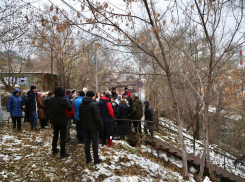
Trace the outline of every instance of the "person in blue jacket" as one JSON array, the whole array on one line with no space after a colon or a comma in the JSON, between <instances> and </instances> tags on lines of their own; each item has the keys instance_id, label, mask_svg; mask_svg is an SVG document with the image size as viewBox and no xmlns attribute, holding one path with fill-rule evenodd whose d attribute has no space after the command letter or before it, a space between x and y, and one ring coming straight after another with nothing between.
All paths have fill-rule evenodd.
<instances>
[{"instance_id":1,"label":"person in blue jacket","mask_svg":"<svg viewBox=\"0 0 245 182\"><path fill-rule=\"evenodd\" d=\"M13 129L17 128L16 127L16 120L17 122L17 126L19 131L21 131L21 125L22 109L23 105L24 107L24 102L23 98L20 94L20 90L17 88L13 90L13 95L10 95L7 102L7 112L10 112L10 116L11 116L13 124Z\"/></svg>"},{"instance_id":2,"label":"person in blue jacket","mask_svg":"<svg viewBox=\"0 0 245 182\"><path fill-rule=\"evenodd\" d=\"M79 141L78 143L80 144L84 143L84 132L82 128L82 124L80 119L79 118L79 107L82 102L83 97L85 97L85 93L82 91L81 91L78 97L74 102L74 108L76 119L76 124L77 136Z\"/></svg>"}]
</instances>

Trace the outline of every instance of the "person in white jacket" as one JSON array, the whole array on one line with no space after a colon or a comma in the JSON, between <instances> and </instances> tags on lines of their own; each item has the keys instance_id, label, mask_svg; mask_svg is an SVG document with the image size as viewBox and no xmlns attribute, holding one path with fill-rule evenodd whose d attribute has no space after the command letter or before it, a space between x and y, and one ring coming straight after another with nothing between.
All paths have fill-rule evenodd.
<instances>
[{"instance_id":1,"label":"person in white jacket","mask_svg":"<svg viewBox=\"0 0 245 182\"><path fill-rule=\"evenodd\" d=\"M118 95L116 100L114 101L119 105L120 105L121 97L121 95Z\"/></svg>"}]
</instances>

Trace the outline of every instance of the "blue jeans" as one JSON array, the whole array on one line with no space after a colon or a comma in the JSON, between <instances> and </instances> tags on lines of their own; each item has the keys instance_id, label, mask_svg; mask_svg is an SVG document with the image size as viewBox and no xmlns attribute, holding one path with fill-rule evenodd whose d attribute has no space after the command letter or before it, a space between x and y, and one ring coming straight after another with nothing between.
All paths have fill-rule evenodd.
<instances>
[{"instance_id":1,"label":"blue jeans","mask_svg":"<svg viewBox=\"0 0 245 182\"><path fill-rule=\"evenodd\" d=\"M38 119L37 112L35 111L30 111L29 114L29 119L31 124L31 128L33 131L34 128L37 129L37 117Z\"/></svg>"}]
</instances>

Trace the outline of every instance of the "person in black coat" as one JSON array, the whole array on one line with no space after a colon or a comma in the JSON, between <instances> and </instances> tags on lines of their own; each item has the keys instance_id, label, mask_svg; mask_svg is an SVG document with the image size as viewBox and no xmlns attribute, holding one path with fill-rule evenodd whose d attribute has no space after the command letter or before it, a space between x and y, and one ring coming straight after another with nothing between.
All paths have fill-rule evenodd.
<instances>
[{"instance_id":1,"label":"person in black coat","mask_svg":"<svg viewBox=\"0 0 245 182\"><path fill-rule=\"evenodd\" d=\"M117 114L118 108L119 105L116 103L114 98L112 97L111 96L110 100L112 107L114 115L115 116Z\"/></svg>"},{"instance_id":2,"label":"person in black coat","mask_svg":"<svg viewBox=\"0 0 245 182\"><path fill-rule=\"evenodd\" d=\"M60 152L60 158L67 157L71 154L66 153L65 146L66 133L67 121L67 117L65 109L69 111L73 110L72 109L72 107L63 96L64 96L65 92L65 90L61 87L56 87L55 90L55 97L50 98L49 103L51 116L52 118L54 133L53 137L52 148L53 154L57 154L58 153L57 144L59 133L60 131L60 139L61 139L60 143L60 147L61 151Z\"/></svg>"},{"instance_id":3,"label":"person in black coat","mask_svg":"<svg viewBox=\"0 0 245 182\"><path fill-rule=\"evenodd\" d=\"M25 106L24 111L25 113L24 122L30 122L29 117L29 112ZM26 105L27 97L27 92L28 91L24 90L23 89L22 94L24 102L24 105Z\"/></svg>"},{"instance_id":4,"label":"person in black coat","mask_svg":"<svg viewBox=\"0 0 245 182\"><path fill-rule=\"evenodd\" d=\"M117 91L115 87L112 88L111 97L115 98L113 99L116 100L118 95Z\"/></svg>"},{"instance_id":5,"label":"person in black coat","mask_svg":"<svg viewBox=\"0 0 245 182\"><path fill-rule=\"evenodd\" d=\"M130 109L130 107L126 104L126 100L125 99L121 99L120 104L118 108L118 113L117 111L116 119L129 119ZM131 122L122 120L118 120L117 123L118 129L117 131L118 135L123 136L121 135L126 135L130 133L130 130Z\"/></svg>"},{"instance_id":6,"label":"person in black coat","mask_svg":"<svg viewBox=\"0 0 245 182\"><path fill-rule=\"evenodd\" d=\"M148 121L154 121L153 116L153 110L151 106L150 105L149 101L146 100L144 103L145 107L145 113L144 111L145 116L145 120ZM153 131L154 125L153 123L149 123L145 122L144 125L144 131L147 136L148 132L147 130L149 129L151 136L153 136Z\"/></svg>"},{"instance_id":7,"label":"person in black coat","mask_svg":"<svg viewBox=\"0 0 245 182\"><path fill-rule=\"evenodd\" d=\"M37 90L35 86L31 86L30 91L27 92L27 99L25 103L26 104L26 108L29 112L29 119L31 124L31 128L33 131L34 127L37 131L37 118L38 118L36 110L36 92Z\"/></svg>"},{"instance_id":8,"label":"person in black coat","mask_svg":"<svg viewBox=\"0 0 245 182\"><path fill-rule=\"evenodd\" d=\"M100 116L100 112L98 106L96 102L94 102L95 97L95 93L92 91L87 91L86 95L87 96L82 99L82 102L79 107L79 118L81 122L83 130L84 130L85 143L85 147L86 163L90 163L91 161L90 145L92 140L93 151L94 157L94 164L98 164L102 161L99 157L98 153L98 149L99 131L103 131L103 122Z\"/></svg>"}]
</instances>

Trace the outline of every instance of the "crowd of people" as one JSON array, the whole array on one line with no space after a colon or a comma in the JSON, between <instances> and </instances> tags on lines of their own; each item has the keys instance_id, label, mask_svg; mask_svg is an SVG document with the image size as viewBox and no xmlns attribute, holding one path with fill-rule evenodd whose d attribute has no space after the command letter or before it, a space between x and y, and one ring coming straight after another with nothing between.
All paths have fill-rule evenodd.
<instances>
[{"instance_id":1,"label":"crowd of people","mask_svg":"<svg viewBox=\"0 0 245 182\"><path fill-rule=\"evenodd\" d=\"M21 131L21 126L22 110L25 113L24 122L30 122L31 130L38 130L37 125L37 120L39 119L41 129L47 129L48 124L49 122L53 131L52 151L54 155L59 153L57 146L58 137L60 134L60 158L67 157L70 155L66 152L65 146L67 142L73 143L74 141L71 137L70 132L72 120L76 124L76 128L78 143L85 144L86 163L91 163L90 145L92 140L94 164L99 164L101 161L98 154L98 146L100 139L103 145L110 145L110 140L115 135L123 137L132 132L142 134L141 121L144 111L145 121L153 121L153 110L148 101L141 102L137 93L132 94L126 86L124 93L120 93L115 87L110 91L108 90L103 93L94 93L93 91L89 91L85 88L80 91L73 90L60 87L56 87L54 93L51 91L45 94L38 92L36 86L31 86L29 91L24 90L21 95L20 89L16 88L8 99L7 104L7 110L10 114L13 124L13 129L16 129L16 122L19 131ZM153 134L152 123L148 122L144 122L144 132L148 135L148 128L152 136ZM143 108L143 103L145 107Z\"/></svg>"}]
</instances>

